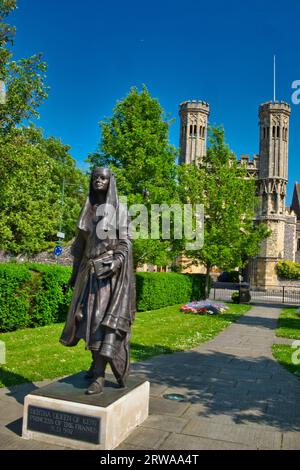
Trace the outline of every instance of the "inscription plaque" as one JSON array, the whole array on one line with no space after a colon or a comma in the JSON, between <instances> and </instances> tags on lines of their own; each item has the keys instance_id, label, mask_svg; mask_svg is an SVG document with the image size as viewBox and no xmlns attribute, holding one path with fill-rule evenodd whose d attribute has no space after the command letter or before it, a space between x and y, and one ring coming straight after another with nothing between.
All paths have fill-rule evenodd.
<instances>
[{"instance_id":1,"label":"inscription plaque","mask_svg":"<svg viewBox=\"0 0 300 470\"><path fill-rule=\"evenodd\" d=\"M39 432L82 441L98 444L100 443L100 418L88 416L45 408L29 405L28 408L28 414L27 429L33 431Z\"/></svg>"}]
</instances>

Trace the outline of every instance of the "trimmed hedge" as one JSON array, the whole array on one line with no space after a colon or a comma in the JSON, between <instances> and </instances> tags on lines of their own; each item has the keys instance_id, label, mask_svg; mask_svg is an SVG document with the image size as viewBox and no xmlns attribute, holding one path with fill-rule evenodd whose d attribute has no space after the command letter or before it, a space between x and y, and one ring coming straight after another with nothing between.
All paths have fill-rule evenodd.
<instances>
[{"instance_id":1,"label":"trimmed hedge","mask_svg":"<svg viewBox=\"0 0 300 470\"><path fill-rule=\"evenodd\" d=\"M9 331L22 328L47 325L52 323L61 322L65 320L72 296L72 290L68 285L71 273L71 267L31 263L5 263L0 265L0 332ZM156 273L136 273L137 299L137 310L141 311L158 309L162 307L186 303L192 300L201 300L204 296L205 276L200 274Z\"/></svg>"},{"instance_id":2,"label":"trimmed hedge","mask_svg":"<svg viewBox=\"0 0 300 470\"><path fill-rule=\"evenodd\" d=\"M13 263L7 264L0 264L0 331L10 331L19 328L24 328L30 326L31 322L29 314L30 306L30 284L32 279L31 275L26 266Z\"/></svg>"},{"instance_id":3,"label":"trimmed hedge","mask_svg":"<svg viewBox=\"0 0 300 470\"><path fill-rule=\"evenodd\" d=\"M59 266L26 263L22 264L14 263L5 263L0 265L0 331L10 331L21 328L41 326L65 320L68 308L71 301L72 291L67 285L71 272L71 268Z\"/></svg>"},{"instance_id":4,"label":"trimmed hedge","mask_svg":"<svg viewBox=\"0 0 300 470\"><path fill-rule=\"evenodd\" d=\"M70 302L72 297L72 289L67 286L71 275L71 268L62 266L39 264L33 263L35 264L28 264L28 267L31 271L33 275L36 274L40 276L41 281L36 291L34 298L34 306L31 313L33 325L43 326L51 323L62 322L65 320Z\"/></svg>"},{"instance_id":5,"label":"trimmed hedge","mask_svg":"<svg viewBox=\"0 0 300 470\"><path fill-rule=\"evenodd\" d=\"M205 276L201 274L189 274L167 273L148 273L141 272L136 273L137 309L139 311L153 310L168 306L182 303L183 304L193 300L199 300L204 298Z\"/></svg>"},{"instance_id":6,"label":"trimmed hedge","mask_svg":"<svg viewBox=\"0 0 300 470\"><path fill-rule=\"evenodd\" d=\"M292 261L279 261L276 268L277 268L277 273L281 278L288 279L292 279L296 280L300 279L300 264Z\"/></svg>"}]
</instances>

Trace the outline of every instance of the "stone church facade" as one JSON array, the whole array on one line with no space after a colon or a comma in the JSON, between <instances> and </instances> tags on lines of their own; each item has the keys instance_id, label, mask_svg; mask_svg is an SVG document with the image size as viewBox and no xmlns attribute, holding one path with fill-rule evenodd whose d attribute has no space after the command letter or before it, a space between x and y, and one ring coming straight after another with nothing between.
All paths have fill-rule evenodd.
<instances>
[{"instance_id":1,"label":"stone church facade","mask_svg":"<svg viewBox=\"0 0 300 470\"><path fill-rule=\"evenodd\" d=\"M279 285L280 281L277 276L276 267L279 260L288 260L300 262L300 184L295 184L293 199L291 207L286 206L286 191L288 176L289 123L291 111L290 105L285 102L266 102L259 106L259 154L252 157L248 155L242 155L239 161L241 165L246 165L248 176L252 175L256 180L257 193L260 202L255 219L255 223L264 223L272 231L272 235L263 241L259 255L249 260L245 275L252 285L262 287ZM207 131L210 109L209 104L203 101L194 100L181 103L179 108L180 122L180 152L179 163L192 164L205 155L207 146Z\"/></svg>"}]
</instances>

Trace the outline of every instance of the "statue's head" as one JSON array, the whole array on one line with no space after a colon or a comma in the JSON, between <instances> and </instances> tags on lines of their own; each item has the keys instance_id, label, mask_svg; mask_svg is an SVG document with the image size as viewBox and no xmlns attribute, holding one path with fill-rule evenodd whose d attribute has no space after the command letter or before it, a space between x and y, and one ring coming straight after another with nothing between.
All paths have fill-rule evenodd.
<instances>
[{"instance_id":1,"label":"statue's head","mask_svg":"<svg viewBox=\"0 0 300 470\"><path fill-rule=\"evenodd\" d=\"M98 195L103 195L107 197L111 190L113 186L115 186L112 172L109 168L103 167L97 167L92 170L90 181L89 196L90 204L94 205L98 199Z\"/></svg>"},{"instance_id":2,"label":"statue's head","mask_svg":"<svg viewBox=\"0 0 300 470\"><path fill-rule=\"evenodd\" d=\"M97 167L93 169L91 176L91 189L96 192L100 191L101 192L106 192L108 189L109 184L111 175L111 171L109 168L103 167Z\"/></svg>"}]
</instances>

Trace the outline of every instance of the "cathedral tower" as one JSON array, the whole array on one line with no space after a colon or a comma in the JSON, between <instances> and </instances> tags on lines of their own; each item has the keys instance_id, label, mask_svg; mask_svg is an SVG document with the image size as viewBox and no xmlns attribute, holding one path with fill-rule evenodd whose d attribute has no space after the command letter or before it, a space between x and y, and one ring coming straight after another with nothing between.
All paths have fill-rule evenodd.
<instances>
[{"instance_id":1,"label":"cathedral tower","mask_svg":"<svg viewBox=\"0 0 300 470\"><path fill-rule=\"evenodd\" d=\"M257 216L257 221L266 225L271 231L271 235L262 242L260 255L256 259L256 265L254 270L256 277L254 284L262 286L279 284L276 269L277 262L282 259L295 260L296 217L286 210L286 190L288 174L288 151L290 106L286 103L274 101L262 104L259 109L260 147L259 157L260 161L257 183L257 190L260 200L260 205Z\"/></svg>"},{"instance_id":2,"label":"cathedral tower","mask_svg":"<svg viewBox=\"0 0 300 470\"><path fill-rule=\"evenodd\" d=\"M179 114L180 116L180 154L179 163L182 164L184 163L189 164L200 159L206 154L207 138L207 131L209 111L209 104L203 101L193 100L191 101L186 101L180 104Z\"/></svg>"},{"instance_id":3,"label":"cathedral tower","mask_svg":"<svg viewBox=\"0 0 300 470\"><path fill-rule=\"evenodd\" d=\"M260 167L258 179L258 192L261 198L261 202L260 215L264 216L276 214L279 215L285 215L287 177L288 165L288 147L290 107L286 102L269 102L261 105L259 109L260 143Z\"/></svg>"}]
</instances>

